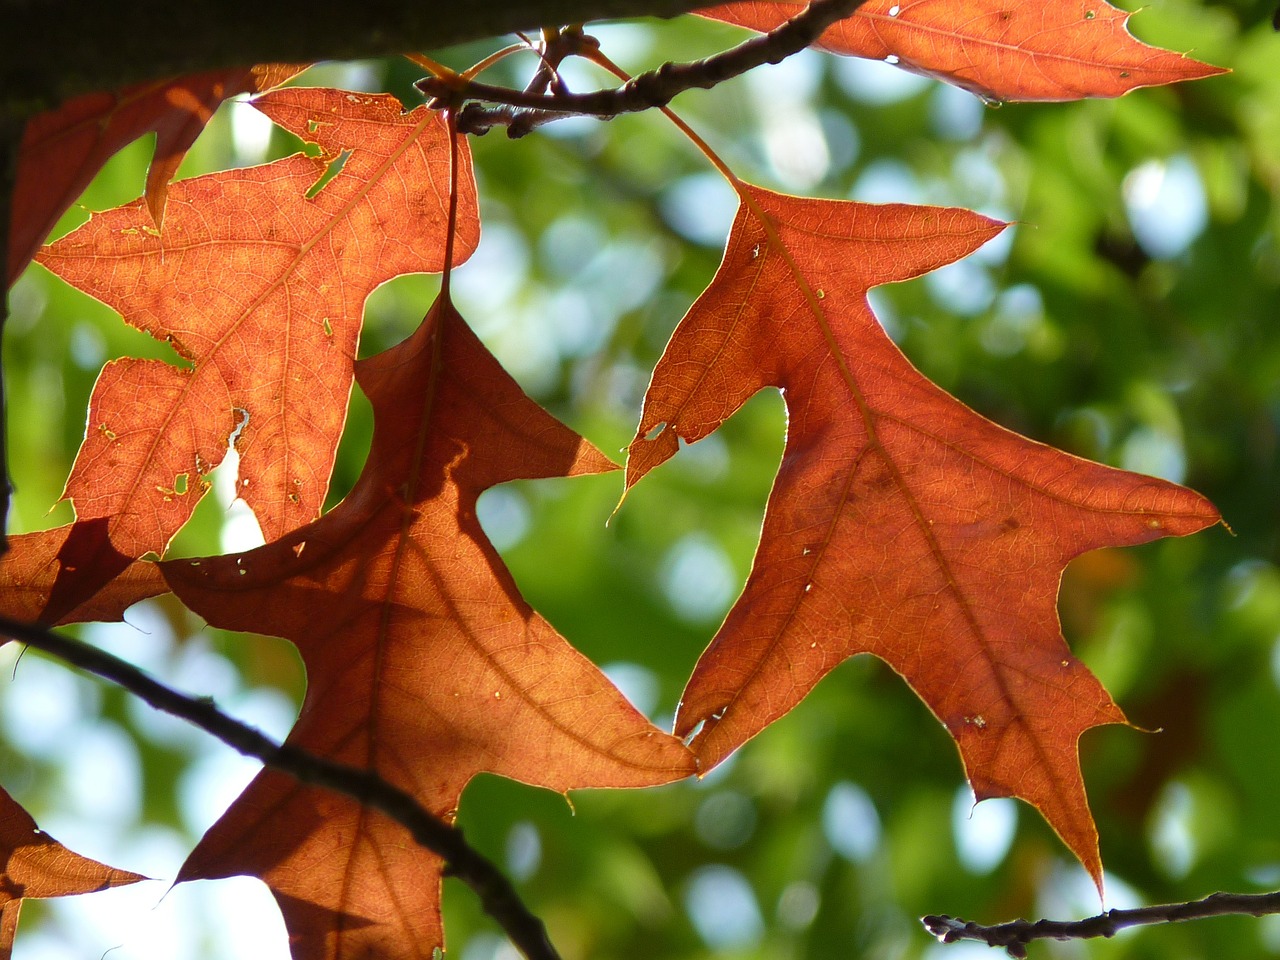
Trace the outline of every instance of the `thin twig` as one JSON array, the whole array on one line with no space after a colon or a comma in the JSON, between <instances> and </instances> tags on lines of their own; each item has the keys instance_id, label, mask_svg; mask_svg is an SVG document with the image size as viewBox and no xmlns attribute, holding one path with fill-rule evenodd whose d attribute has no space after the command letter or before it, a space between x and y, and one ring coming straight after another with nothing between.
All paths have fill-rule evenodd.
<instances>
[{"instance_id":1,"label":"thin twig","mask_svg":"<svg viewBox=\"0 0 1280 960\"><path fill-rule=\"evenodd\" d=\"M727 51L697 61L666 64L637 76L620 87L584 93L555 92L540 93L473 82L459 85L450 77L426 77L416 82L419 90L442 107L465 100L501 105L490 113L483 107L459 115L467 120L466 132L482 132L494 126L507 125L515 136L526 133L535 126L563 116L582 115L606 119L625 113L666 106L676 95L693 88L707 89L764 64L777 63L815 42L828 26L853 14L865 0L813 0L803 11L770 32L753 38Z\"/></svg>"},{"instance_id":2,"label":"thin twig","mask_svg":"<svg viewBox=\"0 0 1280 960\"><path fill-rule=\"evenodd\" d=\"M39 626L0 616L0 633L44 651L91 674L118 684L155 708L191 722L233 748L303 782L339 792L382 812L407 829L418 844L445 859L444 874L459 878L477 894L485 911L494 919L529 960L560 960L541 920L529 911L505 875L465 841L461 830L445 823L423 808L414 798L371 771L335 763L286 744L278 744L262 733L221 712L211 701L193 698L169 688L127 662L90 645Z\"/></svg>"},{"instance_id":3,"label":"thin twig","mask_svg":"<svg viewBox=\"0 0 1280 960\"><path fill-rule=\"evenodd\" d=\"M1033 940L1050 939L1062 941L1114 936L1120 929L1141 925L1176 922L1228 915L1261 916L1280 913L1280 891L1262 894L1215 893L1199 900L1124 910L1112 910L1080 921L1020 920L989 926L945 916L925 916L921 921L927 930L941 942L946 943L968 940L983 942L992 947L1003 947L1011 958L1027 958L1027 944Z\"/></svg>"}]
</instances>

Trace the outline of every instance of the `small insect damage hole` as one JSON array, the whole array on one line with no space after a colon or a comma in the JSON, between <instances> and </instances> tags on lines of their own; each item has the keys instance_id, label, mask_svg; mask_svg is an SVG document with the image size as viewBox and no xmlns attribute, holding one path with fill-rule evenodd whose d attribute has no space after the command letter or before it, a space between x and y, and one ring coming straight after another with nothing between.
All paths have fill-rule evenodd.
<instances>
[{"instance_id":1,"label":"small insect damage hole","mask_svg":"<svg viewBox=\"0 0 1280 960\"><path fill-rule=\"evenodd\" d=\"M165 501L170 501L175 497L180 497L184 496L188 493L189 489L190 478L188 473L183 473L175 476L172 487L165 487L160 485L156 485L156 490L161 493Z\"/></svg>"},{"instance_id":2,"label":"small insect damage hole","mask_svg":"<svg viewBox=\"0 0 1280 960\"><path fill-rule=\"evenodd\" d=\"M309 200L315 197L340 173L351 155L351 150L344 150L331 160L324 172L306 192L306 196Z\"/></svg>"},{"instance_id":3,"label":"small insect damage hole","mask_svg":"<svg viewBox=\"0 0 1280 960\"><path fill-rule=\"evenodd\" d=\"M237 423L228 437L228 447L233 448L236 444L240 436L249 423L250 415L247 409L236 407L232 411L237 418Z\"/></svg>"},{"instance_id":4,"label":"small insect damage hole","mask_svg":"<svg viewBox=\"0 0 1280 960\"><path fill-rule=\"evenodd\" d=\"M896 17L900 14L901 10L901 5L895 4L889 8L888 13L889 17Z\"/></svg>"},{"instance_id":5,"label":"small insect damage hole","mask_svg":"<svg viewBox=\"0 0 1280 960\"><path fill-rule=\"evenodd\" d=\"M667 429L668 425L666 421L663 421L651 428L643 437L644 441L650 442L656 439L661 433Z\"/></svg>"}]
</instances>

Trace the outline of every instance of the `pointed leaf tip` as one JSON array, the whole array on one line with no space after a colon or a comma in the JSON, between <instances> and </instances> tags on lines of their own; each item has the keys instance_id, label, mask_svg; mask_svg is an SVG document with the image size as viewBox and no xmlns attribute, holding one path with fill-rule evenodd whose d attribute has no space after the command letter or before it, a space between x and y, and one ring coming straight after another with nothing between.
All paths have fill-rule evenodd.
<instances>
[{"instance_id":1,"label":"pointed leaf tip","mask_svg":"<svg viewBox=\"0 0 1280 960\"><path fill-rule=\"evenodd\" d=\"M0 876L0 908L4 912L0 922L0 956L9 957L17 927L21 900L27 898L43 899L94 892L149 879L143 875L111 867L73 852L39 829L30 814L0 787L0 860L3 864L3 872Z\"/></svg>"}]
</instances>

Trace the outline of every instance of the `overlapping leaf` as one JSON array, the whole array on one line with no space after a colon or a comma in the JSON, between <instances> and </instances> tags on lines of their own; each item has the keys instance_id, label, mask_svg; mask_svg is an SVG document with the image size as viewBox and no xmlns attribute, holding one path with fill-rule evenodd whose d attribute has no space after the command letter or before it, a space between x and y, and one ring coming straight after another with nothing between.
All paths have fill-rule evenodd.
<instances>
[{"instance_id":1,"label":"overlapping leaf","mask_svg":"<svg viewBox=\"0 0 1280 960\"><path fill-rule=\"evenodd\" d=\"M29 813L5 791L0 788L0 855L3 859L3 869L0 878L0 960L6 960L11 954L22 900L28 898L47 898L87 893L133 883L147 878L137 874L113 868L73 853L39 829Z\"/></svg>"},{"instance_id":2,"label":"overlapping leaf","mask_svg":"<svg viewBox=\"0 0 1280 960\"><path fill-rule=\"evenodd\" d=\"M717 277L680 324L655 371L628 460L627 486L676 452L679 440L695 441L709 434L763 386L782 388L790 415L785 453L769 500L760 544L745 590L694 670L677 715L676 735L688 736L706 769L796 705L825 674L854 653L874 653L904 677L955 739L977 797L1016 796L1036 805L1100 884L1098 844L1078 765L1077 741L1084 729L1125 719L1101 685L1069 651L1060 632L1055 603L1061 572L1070 559L1089 549L1190 533L1215 522L1219 515L1203 497L1176 485L1081 460L1006 431L963 406L918 373L881 330L864 296L870 286L915 276L966 255L997 234L1004 225L967 210L800 199L743 186L743 200Z\"/></svg>"},{"instance_id":3,"label":"overlapping leaf","mask_svg":"<svg viewBox=\"0 0 1280 960\"><path fill-rule=\"evenodd\" d=\"M94 389L86 436L64 494L74 501L79 519L109 518L111 547L128 558L163 551L205 490L201 478L222 460L234 430L241 457L238 493L253 507L269 540L319 516L346 408L363 301L377 284L402 273L441 270L448 198L449 141L442 119L423 108L404 114L395 98L328 90L288 89L264 95L255 104L274 121L322 149L322 157L295 156L270 164L182 181L171 187L162 232L142 201L102 214L43 252L40 261L74 285L117 308L127 321L170 343L191 366L187 370L154 360L121 360L106 365ZM456 250L465 259L479 238L469 158L463 155ZM329 166L345 157L345 166L313 196L307 195Z\"/></svg>"},{"instance_id":4,"label":"overlapping leaf","mask_svg":"<svg viewBox=\"0 0 1280 960\"><path fill-rule=\"evenodd\" d=\"M157 134L154 157L147 175L145 197L155 225L160 226L169 184L184 156L220 103L240 93L262 91L285 82L302 68L294 66L271 64L196 74L165 81L137 85L121 91L89 94L74 98L52 111L35 116L26 126L19 152L10 231L8 278L10 284L28 264L63 212L67 210L106 162L118 150L149 131Z\"/></svg>"},{"instance_id":5,"label":"overlapping leaf","mask_svg":"<svg viewBox=\"0 0 1280 960\"><path fill-rule=\"evenodd\" d=\"M674 780L693 772L693 757L681 742L657 730L525 603L476 520L475 503L482 489L510 479L595 473L613 468L605 457L527 398L443 299L413 336L394 349L358 364L357 377L374 406L375 428L369 463L351 495L321 520L245 555L164 564L169 583L189 606L220 627L278 634L296 642L308 669L308 693L290 744L346 763L375 770L441 816L451 816L466 781L483 770L561 791L584 786L640 786ZM259 776L194 850L179 879L251 874L264 878L281 904L297 960L353 958L429 958L442 941L439 910L440 863L393 823L351 801L268 772Z\"/></svg>"},{"instance_id":6,"label":"overlapping leaf","mask_svg":"<svg viewBox=\"0 0 1280 960\"><path fill-rule=\"evenodd\" d=\"M891 62L906 70L939 79L995 101L1058 101L1092 97L1116 97L1135 88L1217 75L1225 71L1177 53L1149 46L1133 38L1126 26L1130 15L1101 0L1068 3L1057 0L869 0L852 16L828 28L817 45L832 52ZM805 3L743 0L700 11L702 15L767 32L803 10Z\"/></svg>"},{"instance_id":7,"label":"overlapping leaf","mask_svg":"<svg viewBox=\"0 0 1280 960\"><path fill-rule=\"evenodd\" d=\"M8 551L0 560L0 613L16 620L50 625L94 621L119 621L129 606L141 600L167 592L168 588L154 563L133 561L112 552L106 540L106 521L99 520L67 525L50 530L11 536ZM65 591L68 570L74 575L83 565L105 564L106 568L118 571L103 588L88 598Z\"/></svg>"}]
</instances>

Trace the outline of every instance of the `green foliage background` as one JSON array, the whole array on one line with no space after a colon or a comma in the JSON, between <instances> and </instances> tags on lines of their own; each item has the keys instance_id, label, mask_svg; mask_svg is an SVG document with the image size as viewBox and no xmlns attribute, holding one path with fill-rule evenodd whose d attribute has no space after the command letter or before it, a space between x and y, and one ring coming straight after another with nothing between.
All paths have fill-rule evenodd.
<instances>
[{"instance_id":1,"label":"green foliage background","mask_svg":"<svg viewBox=\"0 0 1280 960\"><path fill-rule=\"evenodd\" d=\"M904 86L816 53L675 103L745 179L794 193L968 205L1018 224L960 269L875 292L883 322L911 359L941 385L995 421L1088 458L1180 479L1214 499L1233 530L1083 558L1067 572L1060 608L1068 638L1146 734L1118 727L1089 733L1081 745L1114 906L1280 887L1280 543L1280 43L1262 3L1162 0L1133 21L1139 37L1233 69L1229 76L1093 102L985 108L929 81ZM703 781L634 793L582 792L569 799L486 777L467 789L460 819L470 838L511 870L568 958L953 958L980 954L930 943L915 918L938 911L983 920L1096 913L1088 882L1035 812L1018 807L1011 842L978 838L983 857L962 852L970 824L957 755L942 729L887 667L863 657L839 668L800 707ZM535 397L610 453L630 440L647 376L673 326L714 272L733 205L703 159L659 114L602 122L570 121L513 144L498 132L473 142L482 192L485 244L456 279L461 311ZM639 485L607 527L621 488L619 476L519 484L487 495L484 517L527 597L577 646L609 670L658 722L668 722L690 670L746 576L783 437L784 407L771 393ZM71 847L129 869L179 858L208 820L227 751L29 653L0 690L0 781ZM52 526L72 516L55 502L78 443L95 372L111 356L173 354L35 267L14 288L4 346L19 530ZM85 634L283 734L304 682L288 643L214 632L166 600L113 629ZM1040 957L1237 958L1280 955L1280 921L1232 919L1135 932L1104 943L1035 946ZM633 69L713 52L741 36L726 26L690 19L601 29L606 51ZM439 280L410 276L379 289L369 303L362 356L398 342L425 313ZM71 903L28 909L16 957L85 956L116 944L89 939ZM450 952L469 960L504 957L507 949L466 890L445 886ZM231 120L225 107L190 156L182 176L261 159ZM407 62L316 67L301 82L389 90L414 103ZM142 141L115 158L81 201L100 210L138 195L150 146ZM368 447L369 408L357 394L334 483L334 502L354 482ZM175 546L176 555L219 551L228 505L210 496ZM212 915L186 933L188 956L231 956L216 941L238 916ZM1170 234L1168 211L1194 209L1198 184L1205 218L1183 244ZM1145 235L1136 210L1150 196L1167 218ZM504 62L495 79L523 86L529 57ZM494 48L477 45L440 54L462 68ZM85 767L85 754L127 758L123 771ZM138 936L112 956L156 956ZM277 131L269 156L297 148ZM1159 194L1182 179L1191 195Z\"/></svg>"}]
</instances>

